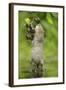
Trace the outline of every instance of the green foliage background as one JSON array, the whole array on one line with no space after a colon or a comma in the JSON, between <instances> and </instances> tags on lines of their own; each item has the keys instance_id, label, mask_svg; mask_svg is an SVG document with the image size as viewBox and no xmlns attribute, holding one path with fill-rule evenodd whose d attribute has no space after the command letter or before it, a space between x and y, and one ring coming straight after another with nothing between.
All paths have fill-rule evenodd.
<instances>
[{"instance_id":1,"label":"green foliage background","mask_svg":"<svg viewBox=\"0 0 66 90\"><path fill-rule=\"evenodd\" d=\"M19 75L19 79L27 78L31 78L32 77L31 74L31 65L30 63L31 59L31 55L32 43L29 39L28 41L25 36L27 31L25 27L25 18L29 18L27 17L31 18L36 17L36 16L40 18L41 22L42 27L43 26L45 34L44 32L44 50L43 48L44 54L44 68L43 66L44 70L43 73L43 77L57 77L58 75L58 13L50 12L28 12L24 11L26 12L19 11L18 17L19 23L18 21L19 29L18 27L19 33L19 40L18 38L19 42L19 46L18 44L19 48L18 46L19 50L19 59L18 57L19 63L19 69L18 67L19 71L18 73Z\"/></svg>"}]
</instances>

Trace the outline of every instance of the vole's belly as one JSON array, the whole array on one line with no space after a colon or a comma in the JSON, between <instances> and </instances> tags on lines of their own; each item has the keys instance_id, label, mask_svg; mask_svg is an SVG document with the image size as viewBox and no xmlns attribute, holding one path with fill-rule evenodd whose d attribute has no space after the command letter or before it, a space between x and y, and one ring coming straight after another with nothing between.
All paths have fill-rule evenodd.
<instances>
[{"instance_id":1,"label":"vole's belly","mask_svg":"<svg viewBox=\"0 0 66 90\"><path fill-rule=\"evenodd\" d=\"M32 58L33 60L39 62L37 61L41 61L42 63L43 57L43 48L39 47L33 47L32 52Z\"/></svg>"}]
</instances>

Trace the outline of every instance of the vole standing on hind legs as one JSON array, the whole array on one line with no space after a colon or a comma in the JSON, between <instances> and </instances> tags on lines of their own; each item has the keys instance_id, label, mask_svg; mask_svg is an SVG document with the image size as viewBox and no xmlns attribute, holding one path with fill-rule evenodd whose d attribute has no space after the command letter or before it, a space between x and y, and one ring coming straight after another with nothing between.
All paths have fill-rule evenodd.
<instances>
[{"instance_id":1,"label":"vole standing on hind legs","mask_svg":"<svg viewBox=\"0 0 66 90\"><path fill-rule=\"evenodd\" d=\"M32 44L33 45L32 48L32 69L33 77L42 77L43 73L43 45L44 35L44 31L41 25L42 24L37 24L35 28L35 32L34 37Z\"/></svg>"},{"instance_id":2,"label":"vole standing on hind legs","mask_svg":"<svg viewBox=\"0 0 66 90\"><path fill-rule=\"evenodd\" d=\"M31 61L32 72L30 73L32 73L32 77L36 78L37 77L42 77L43 75L43 47L44 35L44 31L42 25L40 23L40 19L38 18L36 18L32 20L36 23L36 24L33 29L32 24L32 22L29 26L29 32L27 32L26 38L32 40L32 48Z\"/></svg>"}]
</instances>

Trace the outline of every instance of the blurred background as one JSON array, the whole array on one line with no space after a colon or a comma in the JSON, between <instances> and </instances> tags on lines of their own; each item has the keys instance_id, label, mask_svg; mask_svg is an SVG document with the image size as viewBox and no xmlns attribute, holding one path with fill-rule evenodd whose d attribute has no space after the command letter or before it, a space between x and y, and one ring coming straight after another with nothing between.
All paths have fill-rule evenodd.
<instances>
[{"instance_id":1,"label":"blurred background","mask_svg":"<svg viewBox=\"0 0 66 90\"><path fill-rule=\"evenodd\" d=\"M30 64L31 60L31 54L32 46L32 42L31 40L27 40L26 38L27 28L25 26L25 20L26 18L30 18L31 19L35 17L39 17L40 18L40 22L44 30L44 42L43 46L44 60L44 64L43 69L44 67L43 76L44 77L57 77L58 75L58 13L52 12L30 12L24 11L26 12L22 11L19 11L18 18L19 23L18 21L19 28L18 29L19 35L18 35L19 37L18 42L19 42L18 46L19 52L19 56L18 58L19 62L18 60L19 64L18 62L19 68L18 66L19 71L18 69L19 73L18 71L19 77L19 79L27 78L31 78L32 77L31 74L31 62Z\"/></svg>"}]
</instances>

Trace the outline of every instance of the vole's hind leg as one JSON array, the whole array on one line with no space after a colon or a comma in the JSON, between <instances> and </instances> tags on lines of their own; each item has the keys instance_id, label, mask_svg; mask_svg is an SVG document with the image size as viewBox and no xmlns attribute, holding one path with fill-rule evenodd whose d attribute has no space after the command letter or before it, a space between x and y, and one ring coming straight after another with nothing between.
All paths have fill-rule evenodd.
<instances>
[{"instance_id":1,"label":"vole's hind leg","mask_svg":"<svg viewBox=\"0 0 66 90\"><path fill-rule=\"evenodd\" d=\"M43 64L41 63L40 62L37 66L37 77L42 77L43 75Z\"/></svg>"},{"instance_id":2,"label":"vole's hind leg","mask_svg":"<svg viewBox=\"0 0 66 90\"><path fill-rule=\"evenodd\" d=\"M36 63L36 62L32 60L32 77L36 78L37 77L42 77L43 75L43 64L41 63Z\"/></svg>"},{"instance_id":3,"label":"vole's hind leg","mask_svg":"<svg viewBox=\"0 0 66 90\"><path fill-rule=\"evenodd\" d=\"M37 77L37 66L34 60L33 59L31 63L32 67L31 65L32 72L32 76L33 78Z\"/></svg>"}]
</instances>

